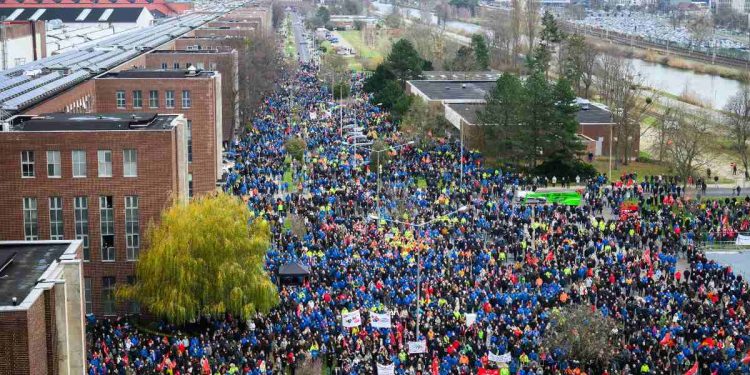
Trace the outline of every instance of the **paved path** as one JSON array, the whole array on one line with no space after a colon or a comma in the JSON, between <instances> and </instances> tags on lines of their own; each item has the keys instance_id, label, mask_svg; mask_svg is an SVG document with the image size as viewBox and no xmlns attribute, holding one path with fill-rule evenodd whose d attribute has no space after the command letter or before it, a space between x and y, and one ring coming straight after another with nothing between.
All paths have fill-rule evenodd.
<instances>
[{"instance_id":1,"label":"paved path","mask_svg":"<svg viewBox=\"0 0 750 375\"><path fill-rule=\"evenodd\" d=\"M297 52L300 60L306 63L310 61L310 54L309 45L307 39L303 35L303 21L301 16L298 13L294 12L290 14L292 14L292 25L295 41Z\"/></svg>"}]
</instances>

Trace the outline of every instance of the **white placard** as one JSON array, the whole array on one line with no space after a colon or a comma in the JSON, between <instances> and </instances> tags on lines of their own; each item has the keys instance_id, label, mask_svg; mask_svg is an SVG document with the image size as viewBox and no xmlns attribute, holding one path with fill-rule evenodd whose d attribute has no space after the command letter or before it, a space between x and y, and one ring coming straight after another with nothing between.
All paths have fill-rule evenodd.
<instances>
[{"instance_id":1,"label":"white placard","mask_svg":"<svg viewBox=\"0 0 750 375\"><path fill-rule=\"evenodd\" d=\"M426 353L427 351L427 347L426 340L421 340L423 341L412 341L408 342L408 353L411 354L415 354Z\"/></svg>"},{"instance_id":2,"label":"white placard","mask_svg":"<svg viewBox=\"0 0 750 375\"><path fill-rule=\"evenodd\" d=\"M377 374L380 375L395 375L395 366L392 364L388 365L384 365L377 363Z\"/></svg>"},{"instance_id":3,"label":"white placard","mask_svg":"<svg viewBox=\"0 0 750 375\"><path fill-rule=\"evenodd\" d=\"M356 327L361 325L361 318L359 310L357 310L350 312L342 314L342 322L343 326L347 328Z\"/></svg>"},{"instance_id":4,"label":"white placard","mask_svg":"<svg viewBox=\"0 0 750 375\"><path fill-rule=\"evenodd\" d=\"M736 245L750 245L750 236L748 235L738 235L735 242Z\"/></svg>"},{"instance_id":5,"label":"white placard","mask_svg":"<svg viewBox=\"0 0 750 375\"><path fill-rule=\"evenodd\" d=\"M472 326L476 320L477 316L477 314L473 313L465 313L466 325L468 327Z\"/></svg>"},{"instance_id":6,"label":"white placard","mask_svg":"<svg viewBox=\"0 0 750 375\"><path fill-rule=\"evenodd\" d=\"M489 361L495 362L498 363L507 363L511 362L512 358L510 352L506 352L505 354L501 355L497 355L491 352L489 352L489 356L488 357Z\"/></svg>"},{"instance_id":7,"label":"white placard","mask_svg":"<svg viewBox=\"0 0 750 375\"><path fill-rule=\"evenodd\" d=\"M377 328L391 328L391 316L387 313L382 314L374 313L370 313L371 321L371 326Z\"/></svg>"}]
</instances>

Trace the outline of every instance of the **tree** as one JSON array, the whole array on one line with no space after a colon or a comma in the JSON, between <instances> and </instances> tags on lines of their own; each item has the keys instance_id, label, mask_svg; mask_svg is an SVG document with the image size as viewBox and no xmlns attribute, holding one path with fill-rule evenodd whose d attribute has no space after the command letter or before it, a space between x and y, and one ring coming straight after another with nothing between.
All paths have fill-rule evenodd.
<instances>
[{"instance_id":1,"label":"tree","mask_svg":"<svg viewBox=\"0 0 750 375\"><path fill-rule=\"evenodd\" d=\"M370 171L378 173L379 167L382 166L385 170L385 166L389 163L391 158L388 152L390 145L382 139L378 139L373 142L371 150L379 152L371 152L370 155L369 166L370 164Z\"/></svg>"},{"instance_id":2,"label":"tree","mask_svg":"<svg viewBox=\"0 0 750 375\"><path fill-rule=\"evenodd\" d=\"M349 82L345 81L338 81L333 87L333 96L335 100L340 100L348 97L350 93L351 89Z\"/></svg>"},{"instance_id":3,"label":"tree","mask_svg":"<svg viewBox=\"0 0 750 375\"><path fill-rule=\"evenodd\" d=\"M698 112L688 113L684 108L677 108L675 111L674 121L668 132L667 153L673 167L678 176L682 177L683 184L686 184L687 177L691 175L708 161L703 157L710 142L711 136L708 127L709 119L704 116L702 112Z\"/></svg>"},{"instance_id":4,"label":"tree","mask_svg":"<svg viewBox=\"0 0 750 375\"><path fill-rule=\"evenodd\" d=\"M316 15L315 17L319 20L322 25L327 25L330 20L330 12L328 8L324 6L322 6L317 9Z\"/></svg>"},{"instance_id":5,"label":"tree","mask_svg":"<svg viewBox=\"0 0 750 375\"><path fill-rule=\"evenodd\" d=\"M287 152L292 158L292 159L302 163L307 146L305 140L300 137L293 137L288 139L285 143L285 148Z\"/></svg>"},{"instance_id":6,"label":"tree","mask_svg":"<svg viewBox=\"0 0 750 375\"><path fill-rule=\"evenodd\" d=\"M614 143L616 156L625 164L629 163L630 159L638 155L631 155L633 142L640 136L640 124L657 99L653 93L647 92L641 78L634 70L631 64L623 61L620 57L604 55L600 59L596 71L597 86L602 99L613 111L613 119L616 124L616 130Z\"/></svg>"},{"instance_id":7,"label":"tree","mask_svg":"<svg viewBox=\"0 0 750 375\"><path fill-rule=\"evenodd\" d=\"M276 2L278 3L273 3L272 10L272 24L274 28L278 28L282 23L284 19L285 15L284 7L285 6L280 3Z\"/></svg>"},{"instance_id":8,"label":"tree","mask_svg":"<svg viewBox=\"0 0 750 375\"><path fill-rule=\"evenodd\" d=\"M345 0L341 9L341 14L352 15L360 15L363 9L362 2L353 0Z\"/></svg>"},{"instance_id":9,"label":"tree","mask_svg":"<svg viewBox=\"0 0 750 375\"><path fill-rule=\"evenodd\" d=\"M582 305L574 305L558 310L553 310L543 340L544 347L561 351L566 357L597 368L593 373L601 373L614 358L617 351L617 341L618 325L614 319L603 315L597 311L592 313L591 307Z\"/></svg>"},{"instance_id":10,"label":"tree","mask_svg":"<svg viewBox=\"0 0 750 375\"><path fill-rule=\"evenodd\" d=\"M750 151L748 148L748 142L750 139L750 87L745 85L732 97L725 107L725 118L723 122L723 126L727 135L731 138L733 143L732 147L739 157L742 163L744 170L745 178L749 178Z\"/></svg>"},{"instance_id":11,"label":"tree","mask_svg":"<svg viewBox=\"0 0 750 375\"><path fill-rule=\"evenodd\" d=\"M522 34L522 30L523 8L521 4L521 0L511 0L511 20L510 24L511 32L511 40L512 52L511 61L512 65L515 69L517 62L517 58L520 53L520 41Z\"/></svg>"},{"instance_id":12,"label":"tree","mask_svg":"<svg viewBox=\"0 0 750 375\"><path fill-rule=\"evenodd\" d=\"M149 249L143 253L136 267L136 283L118 288L117 297L138 301L154 314L176 324L183 324L207 315L219 315L230 313L244 319L258 312L267 312L279 302L277 291L264 269L264 257L269 247L270 233L268 223L261 219L252 219L250 212L240 199L223 193L196 197L188 203L176 203L162 213L159 224L148 229Z\"/></svg>"},{"instance_id":13,"label":"tree","mask_svg":"<svg viewBox=\"0 0 750 375\"><path fill-rule=\"evenodd\" d=\"M554 17L548 10L543 14L542 23L543 27L540 37L540 44L531 50L527 58L529 70L543 72L546 78L548 77L549 69L556 46L565 38L565 34L560 30Z\"/></svg>"},{"instance_id":14,"label":"tree","mask_svg":"<svg viewBox=\"0 0 750 375\"><path fill-rule=\"evenodd\" d=\"M393 29L400 28L403 22L402 17L398 10L398 9L395 5L392 9L391 13L385 17L384 22L386 26Z\"/></svg>"},{"instance_id":15,"label":"tree","mask_svg":"<svg viewBox=\"0 0 750 375\"><path fill-rule=\"evenodd\" d=\"M405 139L413 139L423 144L428 142L431 137L442 130L446 129L447 122L440 112L435 110L422 100L415 99L401 121L400 129L403 133Z\"/></svg>"},{"instance_id":16,"label":"tree","mask_svg":"<svg viewBox=\"0 0 750 375\"><path fill-rule=\"evenodd\" d=\"M689 22L687 26L688 31L690 32L694 40L697 42L698 46L704 46L706 43L712 36L714 32L714 26L713 19L709 13L702 15L697 17Z\"/></svg>"},{"instance_id":17,"label":"tree","mask_svg":"<svg viewBox=\"0 0 750 375\"><path fill-rule=\"evenodd\" d=\"M561 65L562 73L571 83L577 95L586 98L590 97L590 89L594 81L594 76L598 54L597 50L587 43L582 35L575 34L567 38L563 51L563 57Z\"/></svg>"},{"instance_id":18,"label":"tree","mask_svg":"<svg viewBox=\"0 0 750 375\"><path fill-rule=\"evenodd\" d=\"M568 82L562 78L552 85L540 72L535 72L522 82L518 77L508 74L503 74L488 98L486 107L478 116L479 122L485 130L485 136L487 151L490 155L497 155L509 162L524 163L530 168L534 168L540 160L544 161L553 157L573 159L583 148L576 136L578 124L575 118L576 108L573 104L575 98Z\"/></svg>"},{"instance_id":19,"label":"tree","mask_svg":"<svg viewBox=\"0 0 750 375\"><path fill-rule=\"evenodd\" d=\"M387 67L392 71L403 87L406 81L412 79L416 79L422 73L422 69L424 65L424 62L409 40L401 39L393 44L391 51L386 59Z\"/></svg>"},{"instance_id":20,"label":"tree","mask_svg":"<svg viewBox=\"0 0 750 375\"><path fill-rule=\"evenodd\" d=\"M527 38L528 48L529 53L533 51L535 43L536 35L536 30L539 20L539 5L538 1L534 0L526 0L525 3L524 13L524 17L525 25L524 23L526 38Z\"/></svg>"},{"instance_id":21,"label":"tree","mask_svg":"<svg viewBox=\"0 0 750 375\"><path fill-rule=\"evenodd\" d=\"M489 51L484 36L480 34L473 34L471 40L471 49L473 50L476 69L481 70L485 70L489 69L489 64L490 60Z\"/></svg>"},{"instance_id":22,"label":"tree","mask_svg":"<svg viewBox=\"0 0 750 375\"><path fill-rule=\"evenodd\" d=\"M465 46L461 46L456 53L456 55L453 60L450 64L450 70L455 71L474 71L477 65L472 48Z\"/></svg>"}]
</instances>

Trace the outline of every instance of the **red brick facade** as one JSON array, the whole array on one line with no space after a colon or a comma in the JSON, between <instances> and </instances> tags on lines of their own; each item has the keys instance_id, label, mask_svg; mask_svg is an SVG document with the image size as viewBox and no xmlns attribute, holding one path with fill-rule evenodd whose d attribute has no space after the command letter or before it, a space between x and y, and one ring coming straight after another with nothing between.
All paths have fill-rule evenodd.
<instances>
[{"instance_id":1,"label":"red brick facade","mask_svg":"<svg viewBox=\"0 0 750 375\"><path fill-rule=\"evenodd\" d=\"M144 234L150 222L158 221L161 210L185 187L179 176L179 149L184 146L182 130L173 127L161 130L82 131L32 132L14 131L0 133L0 189L4 192L0 197L0 222L6 223L0 229L0 240L24 240L23 197L37 198L38 236L41 240L50 239L50 197L62 197L63 229L65 239L76 239L74 197L87 197L89 250L84 266L84 277L91 280L91 295L87 296L93 304L93 313L103 315L103 276L115 277L115 283L125 283L134 270L134 262L127 259L125 219L125 196L138 196L138 222L140 229L140 249L146 248ZM100 200L101 196L111 196L113 205L115 261L103 261L100 221ZM112 150L112 177L98 177L97 150ZM72 150L84 150L86 155L86 177L72 178ZM123 152L127 149L137 149L137 177L124 177ZM60 151L61 178L48 178L46 150ZM34 151L34 178L22 178L21 153L26 150ZM114 312L121 314L126 312L125 304L117 304ZM35 366L42 366L46 361L43 356L33 362ZM5 330L0 325L0 341ZM44 339L36 338L34 346L38 342L44 343ZM48 330L48 335L55 329L52 325ZM4 354L0 343L0 356ZM0 358L0 367L4 361Z\"/></svg>"},{"instance_id":2,"label":"red brick facade","mask_svg":"<svg viewBox=\"0 0 750 375\"><path fill-rule=\"evenodd\" d=\"M221 124L217 127L221 110L217 110L217 105L220 105L220 74L206 73L199 76L176 78L119 78L115 76L106 76L96 79L96 112L105 113L144 112L182 113L192 129L191 136L192 161L189 160L188 171L192 177L192 195L216 191L216 182L220 175L220 168L217 160L221 156L220 139ZM158 92L159 103L157 108L150 107L149 99L151 90ZM142 97L142 106L138 108L133 106L133 92L140 90ZM189 109L182 106L182 91L189 91L191 103ZM117 91L125 91L125 107L117 107ZM166 104L166 96L168 91L174 92L174 106L170 108Z\"/></svg>"},{"instance_id":3,"label":"red brick facade","mask_svg":"<svg viewBox=\"0 0 750 375\"><path fill-rule=\"evenodd\" d=\"M191 65L195 66L199 69L203 69L220 72L222 79L222 141L229 141L233 136L238 120L238 100L237 95L239 91L238 84L238 55L236 50L227 51L205 50L190 50L176 51L163 50L153 52L145 55L145 69L184 69Z\"/></svg>"},{"instance_id":4,"label":"red brick facade","mask_svg":"<svg viewBox=\"0 0 750 375\"><path fill-rule=\"evenodd\" d=\"M44 292L42 296L36 300L28 310L16 311L0 311L0 375L33 374L43 375L48 374L53 375L58 374L57 361L54 301L54 287Z\"/></svg>"}]
</instances>

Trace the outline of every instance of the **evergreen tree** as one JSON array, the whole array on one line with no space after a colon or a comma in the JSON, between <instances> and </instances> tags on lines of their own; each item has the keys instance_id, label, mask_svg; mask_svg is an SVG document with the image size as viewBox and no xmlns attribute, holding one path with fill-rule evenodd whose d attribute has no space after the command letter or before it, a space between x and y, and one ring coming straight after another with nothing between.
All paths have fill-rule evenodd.
<instances>
[{"instance_id":1,"label":"evergreen tree","mask_svg":"<svg viewBox=\"0 0 750 375\"><path fill-rule=\"evenodd\" d=\"M471 47L474 53L474 58L477 70L488 70L490 61L489 49L485 40L484 36L480 34L473 34L471 41Z\"/></svg>"},{"instance_id":2,"label":"evergreen tree","mask_svg":"<svg viewBox=\"0 0 750 375\"><path fill-rule=\"evenodd\" d=\"M401 39L392 45L392 49L387 58L386 62L386 66L396 77L400 82L403 88L407 80L418 78L422 72L422 68L425 63L410 41L405 39Z\"/></svg>"}]
</instances>

